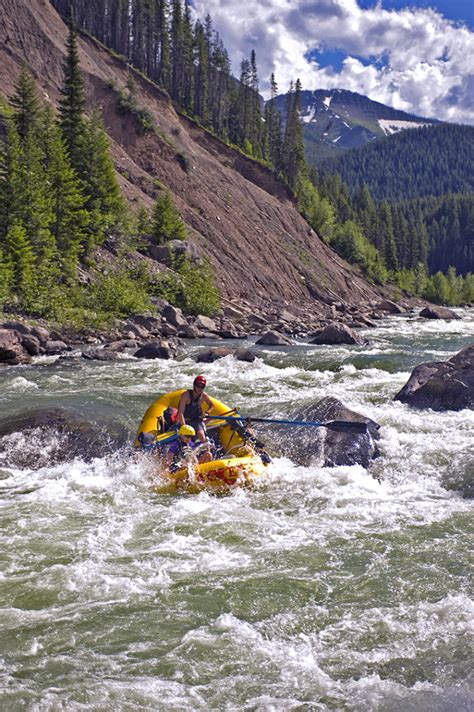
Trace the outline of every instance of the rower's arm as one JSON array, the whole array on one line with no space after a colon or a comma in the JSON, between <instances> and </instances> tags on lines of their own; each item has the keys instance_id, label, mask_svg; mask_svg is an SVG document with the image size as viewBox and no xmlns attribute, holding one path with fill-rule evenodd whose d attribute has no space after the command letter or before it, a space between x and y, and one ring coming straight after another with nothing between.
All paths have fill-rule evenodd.
<instances>
[{"instance_id":1,"label":"rower's arm","mask_svg":"<svg viewBox=\"0 0 474 712\"><path fill-rule=\"evenodd\" d=\"M214 406L213 402L207 394L204 394L203 397L208 407L205 413L204 412L204 417L210 415L212 410L213 410Z\"/></svg>"},{"instance_id":2,"label":"rower's arm","mask_svg":"<svg viewBox=\"0 0 474 712\"><path fill-rule=\"evenodd\" d=\"M179 401L177 419L179 424L181 425L185 424L184 411L186 407L188 400L188 396L187 392L186 392L181 395L181 396Z\"/></svg>"}]
</instances>

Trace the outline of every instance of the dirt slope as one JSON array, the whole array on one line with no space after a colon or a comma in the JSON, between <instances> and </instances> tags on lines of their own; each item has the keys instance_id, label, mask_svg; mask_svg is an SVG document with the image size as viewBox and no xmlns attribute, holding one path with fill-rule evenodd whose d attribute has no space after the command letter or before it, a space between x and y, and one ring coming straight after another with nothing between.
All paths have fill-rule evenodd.
<instances>
[{"instance_id":1,"label":"dirt slope","mask_svg":"<svg viewBox=\"0 0 474 712\"><path fill-rule=\"evenodd\" d=\"M111 86L125 88L129 70L124 62L108 53L94 40L82 35L79 39L81 64L85 79L88 104L101 104L112 145L113 156L125 195L132 204L150 206L157 193L159 182L170 189L200 251L208 256L216 269L223 296L236 302L243 299L261 306L288 306L307 311L322 312L326 305L341 300L354 305L376 300L379 294L349 266L326 247L299 214L287 189L269 171L224 145L175 111L165 92L134 72L138 103L152 111L157 127L157 132L142 135L134 118L117 113L117 94ZM63 74L62 68L65 52L66 26L47 0L0 0L0 91L7 96L11 95L23 61L28 63L46 99L56 105Z\"/></svg>"}]
</instances>

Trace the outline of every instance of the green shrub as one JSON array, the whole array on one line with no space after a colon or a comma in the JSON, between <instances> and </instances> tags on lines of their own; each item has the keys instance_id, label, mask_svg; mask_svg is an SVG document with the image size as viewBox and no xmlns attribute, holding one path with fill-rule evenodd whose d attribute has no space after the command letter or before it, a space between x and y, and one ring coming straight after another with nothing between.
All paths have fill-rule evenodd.
<instances>
[{"instance_id":1,"label":"green shrub","mask_svg":"<svg viewBox=\"0 0 474 712\"><path fill-rule=\"evenodd\" d=\"M170 240L176 239L185 240L187 233L186 226L174 204L171 195L165 190L157 199L154 205L151 220L151 233L155 239L157 245L163 244Z\"/></svg>"},{"instance_id":2,"label":"green shrub","mask_svg":"<svg viewBox=\"0 0 474 712\"><path fill-rule=\"evenodd\" d=\"M168 272L157 279L152 286L153 295L166 299L173 305L178 307L188 314L211 316L217 313L220 308L220 295L215 283L214 275L211 265L206 261L197 266L186 259L182 258L174 264L174 272Z\"/></svg>"},{"instance_id":3,"label":"green shrub","mask_svg":"<svg viewBox=\"0 0 474 712\"><path fill-rule=\"evenodd\" d=\"M386 282L388 277L388 273L382 258L377 250L369 241L365 236L360 226L353 221L347 221L342 225L338 226L334 229L334 233L330 243L339 255L351 263L359 266L363 271L369 280L382 284Z\"/></svg>"},{"instance_id":4,"label":"green shrub","mask_svg":"<svg viewBox=\"0 0 474 712\"><path fill-rule=\"evenodd\" d=\"M126 317L133 313L147 311L152 307L148 293L146 280L134 279L128 268L121 267L117 272L110 272L106 274L99 274L85 292L83 304L85 308L99 312L104 312L120 318Z\"/></svg>"}]
</instances>

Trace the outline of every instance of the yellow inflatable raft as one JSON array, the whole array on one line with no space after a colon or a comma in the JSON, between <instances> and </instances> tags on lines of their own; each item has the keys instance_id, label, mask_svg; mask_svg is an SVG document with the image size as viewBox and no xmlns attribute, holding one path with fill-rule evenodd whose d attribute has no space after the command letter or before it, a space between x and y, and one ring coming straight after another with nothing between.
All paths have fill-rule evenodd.
<instances>
[{"instance_id":1,"label":"yellow inflatable raft","mask_svg":"<svg viewBox=\"0 0 474 712\"><path fill-rule=\"evenodd\" d=\"M158 489L182 489L193 491L199 491L203 489L222 490L251 484L266 472L267 465L242 434L226 420L214 419L207 424L209 433L224 454L218 459L203 463L195 463L172 472L161 472L157 474L164 487L157 483ZM135 442L135 448L146 450L153 449L159 458L159 451L166 452L166 444L176 438L176 429L166 430L164 414L168 408L178 408L180 397L186 391L183 389L163 395L151 404L145 413L139 427ZM214 398L210 397L213 405L212 412L213 417L220 416L238 415L237 411ZM207 404L203 403L203 413L207 411Z\"/></svg>"}]
</instances>

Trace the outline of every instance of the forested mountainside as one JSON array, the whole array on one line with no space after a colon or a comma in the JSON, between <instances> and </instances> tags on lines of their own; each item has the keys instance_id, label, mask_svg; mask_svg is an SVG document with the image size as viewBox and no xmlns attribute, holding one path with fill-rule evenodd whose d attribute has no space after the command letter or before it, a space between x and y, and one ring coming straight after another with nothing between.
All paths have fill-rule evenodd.
<instances>
[{"instance_id":1,"label":"forested mountainside","mask_svg":"<svg viewBox=\"0 0 474 712\"><path fill-rule=\"evenodd\" d=\"M118 205L107 207L107 196L118 196L103 187L101 171L87 169L97 165L95 146L106 152L97 105L103 117L121 190L132 210L131 221L139 225L142 208L150 209L168 195L185 224L186 233L201 254L209 259L222 295L238 306L241 300L260 305L321 309L335 302L357 303L378 299L378 292L319 239L297 210L294 195L270 170L225 144L176 111L167 94L87 35L77 36L78 65L72 72L71 53L72 39L65 24L51 4L36 0L3 0L0 21L0 85L9 103L16 96L16 115L6 155L13 161L6 186L15 202L3 201L2 245L9 259L21 266L23 257L35 268L26 275L37 280L29 294L33 302L44 284L37 282L53 257L64 288L58 295L58 300L64 299L67 282L78 265L81 270L95 261L93 250L106 246L116 237ZM52 166L43 142L37 140L37 131L50 131L50 137L67 149L66 171L76 210L86 209L84 229L78 237L76 221L68 221L68 232L60 232L49 191ZM21 134L21 123L28 114L20 100L28 95L20 77L25 62L35 80L41 107L41 122ZM76 109L67 100L71 87L78 78L77 69L83 80L84 104L75 115L86 143L75 145L68 122ZM131 230L125 249L143 251L144 245L141 234ZM59 188L66 179L58 167L65 158L60 146L54 156ZM91 231L89 220L99 220L99 229ZM62 136L57 135L57 106ZM98 4L83 2L76 5L91 8ZM13 190L13 178L23 190Z\"/></svg>"},{"instance_id":2,"label":"forested mountainside","mask_svg":"<svg viewBox=\"0 0 474 712\"><path fill-rule=\"evenodd\" d=\"M363 148L352 150L333 160L322 161L318 169L322 175L338 173L354 195L363 183L367 185L373 198L378 201L385 200L394 201L407 200L430 195L440 196L452 193L466 193L474 191L474 174L472 168L474 160L474 127L454 124L442 124L406 131L375 142Z\"/></svg>"},{"instance_id":3,"label":"forested mountainside","mask_svg":"<svg viewBox=\"0 0 474 712\"><path fill-rule=\"evenodd\" d=\"M429 242L428 264L431 275L441 271L446 271L446 265L454 267L459 274L466 274L474 271L474 193L469 195L448 195L439 197L434 196L403 202L393 207L402 217L401 222L402 226L413 222L426 226Z\"/></svg>"},{"instance_id":4,"label":"forested mountainside","mask_svg":"<svg viewBox=\"0 0 474 712\"><path fill-rule=\"evenodd\" d=\"M311 166L318 167L322 161L344 154L348 149L362 147L375 140L405 130L438 123L435 119L425 119L393 108L372 100L365 96L343 89L301 91L301 119L303 123L304 139L307 158ZM286 98L283 94L276 98L276 105L285 122Z\"/></svg>"}]
</instances>

